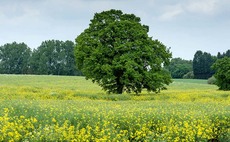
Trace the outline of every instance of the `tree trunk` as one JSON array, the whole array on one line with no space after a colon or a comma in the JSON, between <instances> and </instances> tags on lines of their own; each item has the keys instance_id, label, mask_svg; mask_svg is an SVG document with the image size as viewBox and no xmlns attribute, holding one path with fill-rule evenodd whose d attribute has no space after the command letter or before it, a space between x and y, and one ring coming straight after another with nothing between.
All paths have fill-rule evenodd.
<instances>
[{"instance_id":1,"label":"tree trunk","mask_svg":"<svg viewBox=\"0 0 230 142\"><path fill-rule=\"evenodd\" d=\"M116 93L118 94L122 94L123 93L124 83L123 85L120 81L120 77L117 77L116 80L116 86L117 84Z\"/></svg>"},{"instance_id":2,"label":"tree trunk","mask_svg":"<svg viewBox=\"0 0 230 142\"><path fill-rule=\"evenodd\" d=\"M122 94L123 92L123 88L125 87L121 84L117 86L117 94Z\"/></svg>"}]
</instances>

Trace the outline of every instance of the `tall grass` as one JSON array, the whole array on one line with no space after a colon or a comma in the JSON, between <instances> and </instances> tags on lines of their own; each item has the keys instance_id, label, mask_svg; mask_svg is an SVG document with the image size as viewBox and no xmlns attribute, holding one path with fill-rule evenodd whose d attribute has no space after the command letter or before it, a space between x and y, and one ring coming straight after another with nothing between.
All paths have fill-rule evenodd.
<instances>
[{"instance_id":1,"label":"tall grass","mask_svg":"<svg viewBox=\"0 0 230 142\"><path fill-rule=\"evenodd\" d=\"M96 94L98 90L100 93L100 87L95 84L91 83L91 81L85 79L85 77L75 76L66 76L38 75L0 75L0 86L6 86L19 87L23 86L30 87L34 87L44 89L48 88L49 89L54 89L73 90L86 91L86 90L90 91L94 91Z\"/></svg>"},{"instance_id":2,"label":"tall grass","mask_svg":"<svg viewBox=\"0 0 230 142\"><path fill-rule=\"evenodd\" d=\"M208 85L206 80L184 79L177 79L173 81L173 83L168 86L168 90L161 91L161 93L157 94L153 93L149 93L144 90L140 96L135 96L135 94L128 94L124 93L123 95L110 94L106 94L97 84L93 84L90 80L85 80L85 77L67 76L47 76L25 75L0 75L0 98L7 99L34 99L38 100L42 99L44 100L48 99L63 100L76 100L80 99L101 100L110 100L114 101L125 100L144 100L177 101L183 101L187 102L192 101L209 101L222 102L229 103L229 91L219 91L216 85Z\"/></svg>"}]
</instances>

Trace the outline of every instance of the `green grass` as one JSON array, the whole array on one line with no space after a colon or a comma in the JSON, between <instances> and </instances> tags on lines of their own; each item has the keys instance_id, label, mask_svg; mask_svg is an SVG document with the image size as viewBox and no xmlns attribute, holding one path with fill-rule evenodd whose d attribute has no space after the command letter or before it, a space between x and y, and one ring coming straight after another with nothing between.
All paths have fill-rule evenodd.
<instances>
[{"instance_id":1,"label":"green grass","mask_svg":"<svg viewBox=\"0 0 230 142\"><path fill-rule=\"evenodd\" d=\"M97 84L93 84L90 80L86 80L85 77L73 76L61 76L33 75L0 75L0 86L10 86L15 87L19 86L33 87L42 88L47 89L45 88L53 89L58 88L56 89L73 90L78 90L83 92L86 91L91 91L96 94L98 93L102 93L101 86L100 88ZM180 89L181 90L192 89L196 89L195 88L200 90L209 89L217 89L217 87L213 85L209 85L207 84L207 80L189 79L174 79L173 82L168 88L172 90Z\"/></svg>"},{"instance_id":2,"label":"green grass","mask_svg":"<svg viewBox=\"0 0 230 142\"><path fill-rule=\"evenodd\" d=\"M91 81L85 79L85 77L73 76L58 76L36 75L0 75L0 86L11 86L15 87L20 86L32 87L43 88L47 88L51 89L55 88L69 90L75 90L86 91L84 90L93 91L100 91L100 87L95 84L91 83Z\"/></svg>"},{"instance_id":3,"label":"green grass","mask_svg":"<svg viewBox=\"0 0 230 142\"><path fill-rule=\"evenodd\" d=\"M170 85L170 89L180 90L184 91L182 90L193 90L191 89L200 90L205 90L209 89L208 90L212 89L213 90L217 90L218 88L217 86L213 85L211 85L207 84L207 80L195 79L174 79L173 83Z\"/></svg>"},{"instance_id":4,"label":"green grass","mask_svg":"<svg viewBox=\"0 0 230 142\"><path fill-rule=\"evenodd\" d=\"M164 90L158 94L145 92L144 90L140 96L136 96L135 94L127 94L125 93L121 95L111 94L108 95L104 90L96 84L93 84L90 80L86 80L85 77L71 76L49 76L43 75L39 76L35 75L0 75L0 89L2 90L0 93L0 98L8 99L6 98L15 99L53 99L64 99L75 100L80 99L103 100L111 100L115 101L124 100L153 100L176 101L174 100L183 101L205 101L209 101L228 102L230 95L229 91L219 91L217 86L207 84L207 80L187 79L175 79L168 87L167 85L168 90Z\"/></svg>"},{"instance_id":5,"label":"green grass","mask_svg":"<svg viewBox=\"0 0 230 142\"><path fill-rule=\"evenodd\" d=\"M221 141L230 141L230 128L229 124L230 118L230 91L219 91L216 85L208 85L206 80L176 79L173 83L168 86L168 90L164 90L158 94L145 92L144 90L140 96L125 93L121 95L113 94L107 95L100 87L83 77L53 76L19 75L0 75L0 141L70 141L75 139L75 141L128 141L203 141L207 141L208 139L215 138Z\"/></svg>"}]
</instances>

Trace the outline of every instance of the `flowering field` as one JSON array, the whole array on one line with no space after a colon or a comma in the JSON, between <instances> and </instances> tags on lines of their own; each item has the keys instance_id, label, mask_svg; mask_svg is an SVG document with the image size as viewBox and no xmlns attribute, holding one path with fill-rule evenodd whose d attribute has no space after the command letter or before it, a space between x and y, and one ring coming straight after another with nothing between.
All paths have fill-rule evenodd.
<instances>
[{"instance_id":1,"label":"flowering field","mask_svg":"<svg viewBox=\"0 0 230 142\"><path fill-rule=\"evenodd\" d=\"M107 95L96 85L86 80L82 77L41 76L0 75L0 141L101 141L186 141L202 141L206 142L211 139L216 139L222 142L230 141L230 92L218 91L216 86L211 85L207 85L205 80L175 80L168 88L168 90L163 91L159 94L150 94L143 92L139 97L133 94L113 95Z\"/></svg>"}]
</instances>

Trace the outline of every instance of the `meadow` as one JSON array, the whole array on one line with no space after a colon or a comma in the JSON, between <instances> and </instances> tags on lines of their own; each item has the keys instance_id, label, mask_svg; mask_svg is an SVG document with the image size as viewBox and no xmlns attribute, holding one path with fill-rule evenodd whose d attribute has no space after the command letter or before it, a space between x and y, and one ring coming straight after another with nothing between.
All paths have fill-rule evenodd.
<instances>
[{"instance_id":1,"label":"meadow","mask_svg":"<svg viewBox=\"0 0 230 142\"><path fill-rule=\"evenodd\" d=\"M206 80L188 80L178 79L168 86L168 90L161 91L159 94L151 93L144 91L138 96L134 94L124 94L120 95L112 94L107 94L98 86L88 81L83 77L53 76L15 75L0 75L0 141L75 141L79 142L88 141L147 141L160 142L164 141L169 142L198 142L202 141L206 142L211 139L215 139L224 142L230 141L230 91L219 91L215 85L208 85Z\"/></svg>"}]
</instances>

